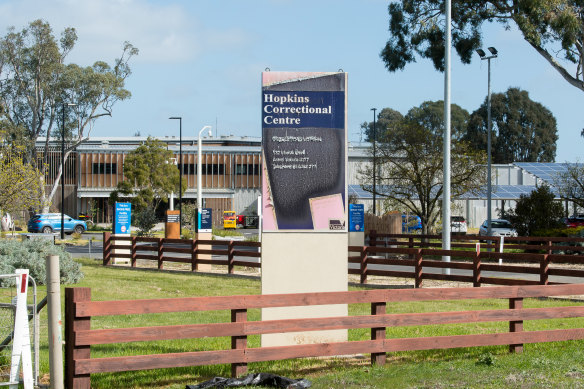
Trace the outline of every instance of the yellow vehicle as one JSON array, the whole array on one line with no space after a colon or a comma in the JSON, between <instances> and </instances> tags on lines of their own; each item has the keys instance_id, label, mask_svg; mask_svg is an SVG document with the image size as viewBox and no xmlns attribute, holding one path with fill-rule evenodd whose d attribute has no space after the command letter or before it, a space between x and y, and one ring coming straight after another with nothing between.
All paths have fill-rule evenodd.
<instances>
[{"instance_id":1,"label":"yellow vehicle","mask_svg":"<svg viewBox=\"0 0 584 389\"><path fill-rule=\"evenodd\" d=\"M236 215L235 211L224 211L223 214L223 221L224 229L236 229Z\"/></svg>"}]
</instances>

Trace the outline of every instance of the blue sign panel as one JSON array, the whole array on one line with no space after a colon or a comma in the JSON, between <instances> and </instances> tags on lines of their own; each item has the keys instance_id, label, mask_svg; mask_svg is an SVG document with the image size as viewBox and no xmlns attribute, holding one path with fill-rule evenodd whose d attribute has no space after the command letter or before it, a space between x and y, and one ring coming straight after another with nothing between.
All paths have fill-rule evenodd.
<instances>
[{"instance_id":1,"label":"blue sign panel","mask_svg":"<svg viewBox=\"0 0 584 389\"><path fill-rule=\"evenodd\" d=\"M349 204L349 232L360 232L364 230L364 204Z\"/></svg>"},{"instance_id":2,"label":"blue sign panel","mask_svg":"<svg viewBox=\"0 0 584 389\"><path fill-rule=\"evenodd\" d=\"M286 91L264 90L262 97L262 119L264 128L334 128L339 129L344 128L345 114L344 116L345 92L341 91Z\"/></svg>"},{"instance_id":3,"label":"blue sign panel","mask_svg":"<svg viewBox=\"0 0 584 389\"><path fill-rule=\"evenodd\" d=\"M131 203L123 203L115 202L115 225L114 234L130 234L131 218Z\"/></svg>"},{"instance_id":4,"label":"blue sign panel","mask_svg":"<svg viewBox=\"0 0 584 389\"><path fill-rule=\"evenodd\" d=\"M197 231L200 232L212 232L212 208L203 208L199 210L198 214Z\"/></svg>"}]
</instances>

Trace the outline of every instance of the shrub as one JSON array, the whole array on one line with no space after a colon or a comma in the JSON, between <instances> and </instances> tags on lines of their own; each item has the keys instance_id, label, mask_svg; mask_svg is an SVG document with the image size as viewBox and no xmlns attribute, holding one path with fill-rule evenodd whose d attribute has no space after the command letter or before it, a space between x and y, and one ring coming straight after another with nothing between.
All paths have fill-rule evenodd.
<instances>
[{"instance_id":1,"label":"shrub","mask_svg":"<svg viewBox=\"0 0 584 389\"><path fill-rule=\"evenodd\" d=\"M81 270L81 265L73 261L70 254L65 251L61 246L54 245L51 241L38 239L21 241L13 240L4 240L0 241L0 274L13 274L16 269L29 269L29 275L33 277L37 284L45 284L46 280L46 275L45 260L48 255L56 255L60 257L60 282L63 284L71 284L78 283L83 277ZM0 279L0 286L14 286L14 278L7 278L5 279Z\"/></svg>"},{"instance_id":2,"label":"shrub","mask_svg":"<svg viewBox=\"0 0 584 389\"><path fill-rule=\"evenodd\" d=\"M144 208L136 213L135 218L135 223L139 230L138 232L138 236L149 236L150 232L154 227L157 222L155 211L153 208Z\"/></svg>"},{"instance_id":3,"label":"shrub","mask_svg":"<svg viewBox=\"0 0 584 389\"><path fill-rule=\"evenodd\" d=\"M518 233L519 236L535 236L539 231L560 228L564 225L560 220L562 218L564 211L561 203L555 201L555 195L547 186L543 185L531 192L530 196L521 195L516 204L516 208L508 212L506 216Z\"/></svg>"}]
</instances>

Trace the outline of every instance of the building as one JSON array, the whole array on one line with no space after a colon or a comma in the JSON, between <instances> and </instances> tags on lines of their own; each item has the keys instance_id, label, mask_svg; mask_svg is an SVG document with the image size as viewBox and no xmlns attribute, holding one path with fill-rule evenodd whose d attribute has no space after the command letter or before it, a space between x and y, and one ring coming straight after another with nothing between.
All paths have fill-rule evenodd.
<instances>
[{"instance_id":1,"label":"building","mask_svg":"<svg viewBox=\"0 0 584 389\"><path fill-rule=\"evenodd\" d=\"M214 224L220 225L223 210L231 210L245 214L256 214L257 201L261 188L261 137L220 136L202 139L203 151L202 182L203 206L213 208ZM92 209L96 211L96 222L111 222L113 213L108 201L110 194L123 178L123 162L126 155L145 141L146 137L96 137L87 139L71 153L65 167L65 213L75 217L81 213L91 213ZM492 215L496 217L498 210L512 208L521 194L528 194L539 185L550 182L551 173L562 168L563 164L538 164L517 163L505 165L493 165ZM362 190L359 171L370 163L369 145L348 143L348 166L347 171L348 195L369 207L373 204L371 194ZM197 196L197 137L182 137L182 158L183 180L188 186L182 197L184 202L194 202ZM454 201L451 214L465 216L469 227L477 227L486 219L487 211L486 192L476 196L468 196ZM46 179L48 186L54 182L60 163L60 141L56 140L49 152L49 169ZM174 136L155 137L166 144L179 160L179 138ZM61 208L60 189L56 191L51 209L58 212ZM45 139L39 139L39 151ZM378 210L383 198L378 197Z\"/></svg>"}]
</instances>

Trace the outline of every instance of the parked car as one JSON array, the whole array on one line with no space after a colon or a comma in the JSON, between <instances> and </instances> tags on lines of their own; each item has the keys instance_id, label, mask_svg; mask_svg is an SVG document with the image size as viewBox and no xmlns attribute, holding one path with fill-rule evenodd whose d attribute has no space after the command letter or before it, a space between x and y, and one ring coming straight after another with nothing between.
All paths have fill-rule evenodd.
<instances>
[{"instance_id":1,"label":"parked car","mask_svg":"<svg viewBox=\"0 0 584 389\"><path fill-rule=\"evenodd\" d=\"M465 218L461 216L451 216L451 233L456 234L460 234L465 235L467 232L467 224Z\"/></svg>"},{"instance_id":2,"label":"parked car","mask_svg":"<svg viewBox=\"0 0 584 389\"><path fill-rule=\"evenodd\" d=\"M414 215L402 215L402 233L420 233L422 229L421 217Z\"/></svg>"},{"instance_id":3,"label":"parked car","mask_svg":"<svg viewBox=\"0 0 584 389\"><path fill-rule=\"evenodd\" d=\"M563 218L562 220L566 226L566 227L570 228L581 227L579 226L584 226L584 218L578 217L571 217L569 218Z\"/></svg>"},{"instance_id":4,"label":"parked car","mask_svg":"<svg viewBox=\"0 0 584 389\"><path fill-rule=\"evenodd\" d=\"M491 219L491 236L495 236L514 237L518 236L517 231L513 227L511 223L507 220L501 219ZM482 224L479 229L479 236L488 236L488 230L487 219Z\"/></svg>"},{"instance_id":5,"label":"parked car","mask_svg":"<svg viewBox=\"0 0 584 389\"><path fill-rule=\"evenodd\" d=\"M27 222L28 232L36 233L38 232L47 233L51 233L57 231L61 231L61 213L49 213L47 214L36 214ZM64 233L82 233L87 230L87 226L85 222L81 220L75 219L67 215L64 215Z\"/></svg>"}]
</instances>

